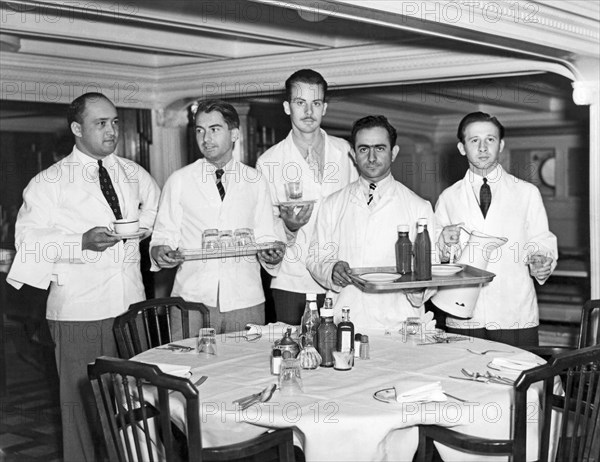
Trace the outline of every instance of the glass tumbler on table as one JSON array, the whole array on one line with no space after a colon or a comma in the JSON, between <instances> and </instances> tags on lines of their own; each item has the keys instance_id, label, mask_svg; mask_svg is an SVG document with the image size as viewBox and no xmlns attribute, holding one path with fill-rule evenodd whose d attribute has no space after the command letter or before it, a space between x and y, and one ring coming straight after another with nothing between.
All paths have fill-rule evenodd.
<instances>
[{"instance_id":1,"label":"glass tumbler on table","mask_svg":"<svg viewBox=\"0 0 600 462\"><path fill-rule=\"evenodd\" d=\"M301 374L301 367L299 359L285 359L281 365L279 377L279 387L282 395L286 396L295 395L303 393L303 388Z\"/></svg>"},{"instance_id":2,"label":"glass tumbler on table","mask_svg":"<svg viewBox=\"0 0 600 462\"><path fill-rule=\"evenodd\" d=\"M420 335L421 331L421 321L419 317L408 317L406 321L406 334L409 335Z\"/></svg>"},{"instance_id":3,"label":"glass tumbler on table","mask_svg":"<svg viewBox=\"0 0 600 462\"><path fill-rule=\"evenodd\" d=\"M214 328L201 328L199 332L197 343L197 352L209 356L217 355L217 345L216 332Z\"/></svg>"}]
</instances>

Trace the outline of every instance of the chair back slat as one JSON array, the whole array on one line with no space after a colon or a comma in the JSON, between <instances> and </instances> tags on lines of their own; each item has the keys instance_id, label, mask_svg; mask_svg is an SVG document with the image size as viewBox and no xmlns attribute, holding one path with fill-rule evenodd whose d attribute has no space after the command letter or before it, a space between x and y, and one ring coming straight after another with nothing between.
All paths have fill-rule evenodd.
<instances>
[{"instance_id":1,"label":"chair back slat","mask_svg":"<svg viewBox=\"0 0 600 462\"><path fill-rule=\"evenodd\" d=\"M133 450L131 446L131 440L126 437L122 438L123 434L127 435L127 426L126 413L127 411L124 407L125 400L123 391L120 384L121 382L120 376L116 373L110 373L110 391L114 398L115 413L109 417L116 420L117 430L113 436L116 440L117 444L121 446L124 450L123 458L118 460L133 460ZM124 446L122 443L123 440Z\"/></svg>"},{"instance_id":2,"label":"chair back slat","mask_svg":"<svg viewBox=\"0 0 600 462\"><path fill-rule=\"evenodd\" d=\"M162 429L161 436L165 449L165 456L167 461L175 461L175 456L173 450L173 440L171 431L164 431L170 428L170 421L171 413L169 399L169 390L162 388L158 388L158 399L159 407L162 411L160 415L160 428Z\"/></svg>"},{"instance_id":3,"label":"chair back slat","mask_svg":"<svg viewBox=\"0 0 600 462\"><path fill-rule=\"evenodd\" d=\"M148 407L145 405L146 401L143 384L142 380L139 377L135 378L135 383L137 392L138 400L141 404L140 410L142 421L143 433L146 435L150 435L151 431L149 423ZM149 438L145 438L146 446L146 450L150 457L151 462L153 462L154 458L152 447L152 442Z\"/></svg>"},{"instance_id":4,"label":"chair back slat","mask_svg":"<svg viewBox=\"0 0 600 462\"><path fill-rule=\"evenodd\" d=\"M120 376L121 380L124 401L123 403L125 407L126 427L122 432L126 435L131 433L134 444L137 460L145 460L146 458L142 449L142 444L141 444L137 434L138 431L136 415L136 406L132 398L132 392L130 389L128 376L124 374ZM150 462L154 462L151 453L150 456Z\"/></svg>"},{"instance_id":5,"label":"chair back slat","mask_svg":"<svg viewBox=\"0 0 600 462\"><path fill-rule=\"evenodd\" d=\"M201 303L188 303L180 297L169 297L144 301L131 305L128 311L114 319L113 329L117 342L119 354L122 358L128 359L150 348L162 345L173 341L174 326L171 319L172 312L176 310L181 316L181 326L176 326L181 328L182 338L190 337L189 320L189 311L196 311L200 313L203 328L210 325L209 309Z\"/></svg>"},{"instance_id":6,"label":"chair back slat","mask_svg":"<svg viewBox=\"0 0 600 462\"><path fill-rule=\"evenodd\" d=\"M553 398L554 377L543 380L543 388L541 400L541 408L539 414L539 420L541 428L539 442L539 453L540 455L539 462L547 462L549 455L549 446L551 426L544 423L550 422L552 417Z\"/></svg>"}]
</instances>

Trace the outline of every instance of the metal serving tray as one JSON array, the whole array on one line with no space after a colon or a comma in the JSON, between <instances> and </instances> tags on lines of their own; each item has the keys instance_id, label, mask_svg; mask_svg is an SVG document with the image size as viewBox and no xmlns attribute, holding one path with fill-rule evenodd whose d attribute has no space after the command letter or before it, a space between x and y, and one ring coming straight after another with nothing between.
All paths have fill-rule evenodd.
<instances>
[{"instance_id":1,"label":"metal serving tray","mask_svg":"<svg viewBox=\"0 0 600 462\"><path fill-rule=\"evenodd\" d=\"M236 258L255 255L262 250L273 250L279 248L283 250L286 245L282 242L274 241L257 244L253 244L241 247L230 247L226 249L179 249L178 251L186 261L189 260L201 260L227 258Z\"/></svg>"},{"instance_id":2,"label":"metal serving tray","mask_svg":"<svg viewBox=\"0 0 600 462\"><path fill-rule=\"evenodd\" d=\"M439 276L433 275L431 280L414 280L414 273L402 275L398 274L395 267L375 267L351 268L353 274L350 276L356 286L365 292L372 293L377 293L392 292L407 289L415 289L431 287L458 286L482 284L491 281L496 275L493 273L486 271L467 265L459 265L464 268L456 274ZM368 273L388 273L397 276L398 280L387 282L380 282L370 281L363 278L361 276Z\"/></svg>"}]
</instances>

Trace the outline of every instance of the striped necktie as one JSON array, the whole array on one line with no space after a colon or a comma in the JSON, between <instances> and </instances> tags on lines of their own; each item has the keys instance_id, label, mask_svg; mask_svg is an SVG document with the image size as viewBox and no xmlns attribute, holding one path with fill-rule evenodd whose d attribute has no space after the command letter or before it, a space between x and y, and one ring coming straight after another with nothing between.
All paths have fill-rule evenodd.
<instances>
[{"instance_id":1,"label":"striped necktie","mask_svg":"<svg viewBox=\"0 0 600 462\"><path fill-rule=\"evenodd\" d=\"M224 174L224 170L222 169L217 169L215 173L216 175L216 185L220 195L222 201L224 200L225 194L225 190L224 186L222 182L222 177Z\"/></svg>"},{"instance_id":2,"label":"striped necktie","mask_svg":"<svg viewBox=\"0 0 600 462\"><path fill-rule=\"evenodd\" d=\"M370 183L369 188L369 196L368 198L367 205L371 205L372 202L374 197L374 192L377 186L377 184L375 183Z\"/></svg>"},{"instance_id":3,"label":"striped necktie","mask_svg":"<svg viewBox=\"0 0 600 462\"><path fill-rule=\"evenodd\" d=\"M120 207L118 198L109 175L107 170L102 164L102 160L98 160L99 170L99 179L101 190L103 194L114 214L117 219L123 219Z\"/></svg>"},{"instance_id":4,"label":"striped necktie","mask_svg":"<svg viewBox=\"0 0 600 462\"><path fill-rule=\"evenodd\" d=\"M486 178L483 178L483 184L480 189L480 209L485 219L490 206L492 197L491 190Z\"/></svg>"}]
</instances>

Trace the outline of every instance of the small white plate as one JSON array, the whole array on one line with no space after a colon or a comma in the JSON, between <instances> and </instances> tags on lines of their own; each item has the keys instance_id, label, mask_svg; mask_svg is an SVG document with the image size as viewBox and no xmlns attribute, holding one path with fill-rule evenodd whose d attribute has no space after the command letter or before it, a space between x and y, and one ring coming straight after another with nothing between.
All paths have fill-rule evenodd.
<instances>
[{"instance_id":1,"label":"small white plate","mask_svg":"<svg viewBox=\"0 0 600 462\"><path fill-rule=\"evenodd\" d=\"M455 274L463 270L463 268L461 265L449 264L433 264L432 267L432 274L438 276L446 276Z\"/></svg>"},{"instance_id":2,"label":"small white plate","mask_svg":"<svg viewBox=\"0 0 600 462\"><path fill-rule=\"evenodd\" d=\"M387 388L385 389L379 390L374 393L373 396L376 400L387 403L396 403L396 393L394 388Z\"/></svg>"},{"instance_id":3,"label":"small white plate","mask_svg":"<svg viewBox=\"0 0 600 462\"><path fill-rule=\"evenodd\" d=\"M112 236L117 237L121 239L133 239L138 238L142 239L146 237L150 234L150 230L147 228L140 228L137 232L133 233L119 234L115 233L111 233Z\"/></svg>"},{"instance_id":4,"label":"small white plate","mask_svg":"<svg viewBox=\"0 0 600 462\"><path fill-rule=\"evenodd\" d=\"M277 203L276 205L280 206L291 207L300 207L305 205L312 204L317 202L317 200L296 200L294 201L285 201Z\"/></svg>"},{"instance_id":5,"label":"small white plate","mask_svg":"<svg viewBox=\"0 0 600 462\"><path fill-rule=\"evenodd\" d=\"M366 281L371 282L383 283L396 281L401 278L402 274L393 273L375 272L370 273L364 273L357 276Z\"/></svg>"}]
</instances>

